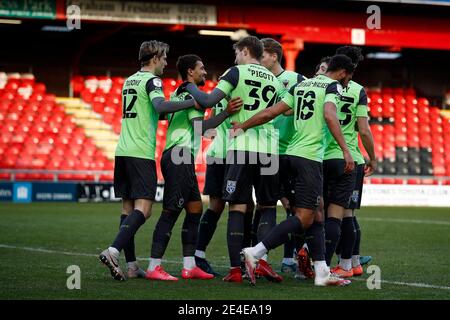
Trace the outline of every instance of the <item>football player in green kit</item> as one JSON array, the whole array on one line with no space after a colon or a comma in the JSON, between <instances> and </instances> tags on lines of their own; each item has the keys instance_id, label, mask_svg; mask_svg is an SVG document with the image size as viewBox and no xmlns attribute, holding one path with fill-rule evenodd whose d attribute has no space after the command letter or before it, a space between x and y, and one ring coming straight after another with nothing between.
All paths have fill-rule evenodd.
<instances>
[{"instance_id":1,"label":"football player in green kit","mask_svg":"<svg viewBox=\"0 0 450 320\"><path fill-rule=\"evenodd\" d=\"M245 213L247 209L247 205L252 199L252 188L254 187L257 200L261 209L261 223L265 225L272 225L276 219L276 203L279 197L278 192L278 142L276 138L272 122L257 127L234 139L228 144L222 198L230 203L227 231L227 241L231 267L230 272L223 281L242 282L240 254L243 242ZM242 39L234 45L237 66L231 67L224 73L215 89L209 94L205 94L192 85L187 85L187 90L202 107L215 105L225 97L241 97L244 103L243 108L237 113L231 116L229 120L242 122L250 118L258 112L275 103L280 83L275 76L259 63L263 53L263 45L259 39L253 36L249 36Z\"/></svg>"},{"instance_id":2,"label":"football player in green kit","mask_svg":"<svg viewBox=\"0 0 450 320\"><path fill-rule=\"evenodd\" d=\"M145 273L136 263L134 243L134 237L138 229L151 216L151 209L155 196L157 184L155 156L157 125L160 113L169 113L192 108L201 109L194 100L176 101L165 101L160 77L167 64L167 53L170 47L162 42L153 40L144 42L140 45L139 58L142 68L123 82L122 101L123 108L121 132L115 154L114 187L116 196L122 198L122 209L120 229L114 241L110 247L101 252L99 258L102 263L109 268L112 277L116 280L123 281L126 277L119 265L118 259L120 251L124 250L128 269L127 278L145 277Z\"/></svg>"},{"instance_id":3,"label":"football player in green kit","mask_svg":"<svg viewBox=\"0 0 450 320\"><path fill-rule=\"evenodd\" d=\"M152 280L176 281L177 279L166 272L160 264L169 242L173 228L183 208L186 212L181 234L183 254L183 268L181 275L183 279L211 279L215 276L205 272L196 265L194 255L197 242L198 228L202 211L202 203L195 171L195 159L200 147L201 137L207 130L217 127L232 114L239 111L243 102L238 99L236 103L232 102L227 105L225 110L207 120L203 120L204 112L193 108L181 110L168 115L169 124L166 139L166 144L161 161L161 167L165 182L162 213L154 229L150 261L147 271L146 278ZM203 86L205 82L206 71L201 58L196 55L189 54L179 57L177 64L177 68L182 79L196 86ZM193 99L183 86L179 86L171 96L171 101L184 101Z\"/></svg>"},{"instance_id":4,"label":"football player in green kit","mask_svg":"<svg viewBox=\"0 0 450 320\"><path fill-rule=\"evenodd\" d=\"M287 115L282 114L273 120L274 126L278 131L280 171L279 170L280 192L280 199L288 217L295 214L290 206L294 201L294 189L289 173L289 163L286 151L288 145L295 131L293 120L293 114ZM263 38L261 40L264 46L264 50L261 64L271 71L279 80L281 85L278 94L277 102L281 100L286 92L294 85L306 79L304 76L293 71L284 70L281 65L283 54L283 49L281 44L277 41L271 38ZM284 246L284 254L281 266L281 272L295 272L297 267L294 260L293 255L296 248L296 242L301 243L301 241L293 241L300 235L291 235L289 239ZM269 267L261 268L265 263L261 260L255 273L259 276L267 276L267 271L270 271ZM260 214L258 207L256 208L254 222L254 233L256 236L258 230ZM260 229L258 240L261 241L275 225L273 225L262 233ZM259 242L254 240L252 245L256 245ZM262 260L267 260L265 255Z\"/></svg>"},{"instance_id":5,"label":"football player in green kit","mask_svg":"<svg viewBox=\"0 0 450 320\"><path fill-rule=\"evenodd\" d=\"M356 179L350 200L349 209L345 209L345 217L338 219L341 227L339 239L336 248L336 254L340 265L340 259L342 244L342 239L346 246L344 257L351 257L351 260L344 260L343 265L347 268L349 261L351 261L353 274L357 276L362 274L362 265L367 263L371 260L371 256L359 256L360 230L359 226L354 215L354 209L359 209L360 207L365 167L365 161L359 148L357 138L352 134L348 134L344 136L348 142L357 165L356 168ZM354 127L360 127L359 131L366 147L369 151L373 146L373 140L367 118L367 100L364 89L360 86L355 86L356 83L352 79L344 90L339 103L338 110L342 109L347 110L351 109L355 112L359 109L357 123L350 126L346 125L348 112L338 116L342 118L340 122L349 132ZM306 244L298 253L299 267L299 272L307 277L312 278L314 276ZM356 66L362 58L360 51L357 47L345 46L340 48L335 52L347 55ZM329 231L325 233L329 240L327 243L327 256L332 255L330 247L332 243L334 222L337 222L332 215L330 220L326 222ZM316 76L325 74L327 70L330 57L323 57L316 68ZM350 273L350 269L338 270L342 268L334 268L332 271L338 274L342 277L348 277ZM374 171L368 168L376 165L376 161L368 166L367 175L371 175ZM337 154L336 148L333 153L331 149L327 151L330 158ZM327 193L334 193L333 189L324 182L324 187L329 190ZM349 92L353 92L353 97L348 95ZM353 221L355 228L352 227L351 219ZM349 100L355 103L353 107ZM325 181L330 176L325 175ZM336 147L335 142L330 145ZM343 220L341 224L339 220ZM355 238L353 246L353 238Z\"/></svg>"},{"instance_id":6,"label":"football player in green kit","mask_svg":"<svg viewBox=\"0 0 450 320\"><path fill-rule=\"evenodd\" d=\"M331 60L326 74L311 79L305 80L291 87L283 99L274 106L258 113L250 119L242 123L233 123L233 136L239 137L241 132L270 121L279 115L294 109L294 119L295 133L288 146L286 153L289 157L290 165L295 182L295 216L290 217L276 226L263 240L253 247L243 249L241 253L242 258L245 262L247 273L251 284L255 284L255 267L260 258L269 250L273 249L286 242L290 233L307 233L306 240L314 261L315 277L314 282L316 286L341 286L351 283L331 273L325 261L325 244L323 223L315 217L323 215L322 164L324 152L327 145L326 137L329 130L342 149L345 161L343 169L345 173L354 171L355 164L342 133L336 113L336 108L342 88L350 81L354 70L354 66L349 58L343 55L334 55Z\"/></svg>"},{"instance_id":7,"label":"football player in green kit","mask_svg":"<svg viewBox=\"0 0 450 320\"><path fill-rule=\"evenodd\" d=\"M200 221L198 239L195 254L196 265L206 272L219 276L221 275L214 270L206 258L206 250L215 232L219 220L225 208L225 202L223 199L223 183L224 179L228 137L227 132L231 126L228 118L216 128L213 140L208 149L206 158L207 164L205 182L203 194L209 196L209 206L202 216ZM254 204L253 200L247 204L247 209L244 218L244 230L243 247L251 246L251 235ZM227 99L223 99L213 107L213 115L218 114L224 110L229 102ZM241 267L242 273L245 273L245 268Z\"/></svg>"},{"instance_id":8,"label":"football player in green kit","mask_svg":"<svg viewBox=\"0 0 450 320\"><path fill-rule=\"evenodd\" d=\"M353 176L344 173L340 170L342 159L342 151L333 138L325 151L324 162L324 194L327 195L325 202L328 206L325 225L326 249L326 261L329 266L338 242L340 243L340 255L339 264L332 271L344 278L355 276L361 276L363 272L360 262L359 252L360 234L359 225L354 214L354 209L359 209L364 175L369 176L376 170L377 162L375 155L373 139L368 121L367 96L363 87L352 79L344 89L338 107L338 115L345 140L356 163L356 169ZM360 48L351 46L344 46L336 49L336 54L343 54L349 57L355 66L363 59ZM367 164L358 147L358 132L370 159Z\"/></svg>"}]
</instances>

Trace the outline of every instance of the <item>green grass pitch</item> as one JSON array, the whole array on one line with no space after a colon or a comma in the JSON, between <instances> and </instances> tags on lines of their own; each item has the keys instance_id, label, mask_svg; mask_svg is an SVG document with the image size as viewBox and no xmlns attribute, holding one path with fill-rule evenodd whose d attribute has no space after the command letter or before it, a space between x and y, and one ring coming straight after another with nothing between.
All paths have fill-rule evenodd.
<instances>
[{"instance_id":1,"label":"green grass pitch","mask_svg":"<svg viewBox=\"0 0 450 320\"><path fill-rule=\"evenodd\" d=\"M120 203L99 204L57 203L11 204L1 203L0 211L0 299L222 299L226 300L241 299L441 299L450 299L450 209L412 208L364 208L359 214L362 231L362 244L361 253L374 256L371 264L380 266L382 283L380 290L369 290L366 285L367 274L354 281L350 286L342 288L332 288L314 287L312 281L298 281L291 275L287 275L282 283L276 284L259 279L255 288L248 284L224 283L219 277L210 281L188 280L181 279L176 283L169 283L135 279L124 282L113 281L105 267L99 263L97 256L100 251L110 245L118 229L120 208ZM228 260L225 234L227 215L225 212L219 223L217 231L207 252L207 257L222 274L227 272ZM157 203L153 208L153 215L139 231L136 237L136 252L142 268L147 267L153 229L160 213L161 206ZM174 229L163 263L167 271L179 277L182 266L180 228L185 215L181 215ZM69 265L78 265L81 270L81 290L67 290L66 282L69 275L66 271ZM269 258L275 269L279 271L282 252L281 246L270 253ZM285 217L279 207L278 223Z\"/></svg>"}]
</instances>

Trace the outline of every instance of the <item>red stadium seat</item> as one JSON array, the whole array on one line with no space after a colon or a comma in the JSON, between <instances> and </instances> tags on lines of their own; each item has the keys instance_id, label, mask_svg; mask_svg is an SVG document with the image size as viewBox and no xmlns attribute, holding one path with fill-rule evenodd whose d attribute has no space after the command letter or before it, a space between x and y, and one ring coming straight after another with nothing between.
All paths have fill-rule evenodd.
<instances>
[{"instance_id":1,"label":"red stadium seat","mask_svg":"<svg viewBox=\"0 0 450 320\"><path fill-rule=\"evenodd\" d=\"M7 181L11 180L11 174L7 173L0 173L0 181Z\"/></svg>"},{"instance_id":2,"label":"red stadium seat","mask_svg":"<svg viewBox=\"0 0 450 320\"><path fill-rule=\"evenodd\" d=\"M407 184L416 185L417 185L421 184L421 180L419 179L408 179L407 182Z\"/></svg>"}]
</instances>

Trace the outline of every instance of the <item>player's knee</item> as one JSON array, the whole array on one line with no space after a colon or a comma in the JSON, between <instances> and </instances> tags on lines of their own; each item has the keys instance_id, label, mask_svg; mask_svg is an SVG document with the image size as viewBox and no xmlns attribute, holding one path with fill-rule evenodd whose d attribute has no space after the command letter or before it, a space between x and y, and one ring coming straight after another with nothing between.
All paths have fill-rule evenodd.
<instances>
[{"instance_id":1,"label":"player's knee","mask_svg":"<svg viewBox=\"0 0 450 320\"><path fill-rule=\"evenodd\" d=\"M246 204L242 204L230 203L229 206L229 210L232 211L238 211L244 213L246 212L247 206Z\"/></svg>"},{"instance_id":2,"label":"player's knee","mask_svg":"<svg viewBox=\"0 0 450 320\"><path fill-rule=\"evenodd\" d=\"M301 219L302 225L304 229L308 229L313 224L314 220L309 217L305 217Z\"/></svg>"},{"instance_id":3,"label":"player's knee","mask_svg":"<svg viewBox=\"0 0 450 320\"><path fill-rule=\"evenodd\" d=\"M332 217L338 219L342 219L344 216L345 210L343 206L338 204L332 203L330 203L327 210L327 215L328 217Z\"/></svg>"},{"instance_id":4,"label":"player's knee","mask_svg":"<svg viewBox=\"0 0 450 320\"><path fill-rule=\"evenodd\" d=\"M188 202L186 206L186 208L187 212L192 213L200 213L200 215L203 211L202 201L194 201L192 202Z\"/></svg>"},{"instance_id":5,"label":"player's knee","mask_svg":"<svg viewBox=\"0 0 450 320\"><path fill-rule=\"evenodd\" d=\"M123 199L122 202L122 212L120 213L127 215L131 214L131 213L134 209L134 200Z\"/></svg>"},{"instance_id":6,"label":"player's knee","mask_svg":"<svg viewBox=\"0 0 450 320\"><path fill-rule=\"evenodd\" d=\"M160 219L160 221L164 222L165 223L171 227L173 227L177 220L181 212L181 209L180 211L168 210L163 209Z\"/></svg>"},{"instance_id":7,"label":"player's knee","mask_svg":"<svg viewBox=\"0 0 450 320\"><path fill-rule=\"evenodd\" d=\"M214 198L210 200L210 203L209 208L213 211L218 214L220 214L224 211L225 205L225 201L221 200L223 199L216 198Z\"/></svg>"},{"instance_id":8,"label":"player's knee","mask_svg":"<svg viewBox=\"0 0 450 320\"><path fill-rule=\"evenodd\" d=\"M346 218L355 216L354 215L354 213L352 209L346 209L344 213L344 217Z\"/></svg>"},{"instance_id":9,"label":"player's knee","mask_svg":"<svg viewBox=\"0 0 450 320\"><path fill-rule=\"evenodd\" d=\"M134 201L134 210L138 210L142 212L144 215L147 220L149 218L151 214L152 202L151 200L143 199L139 199Z\"/></svg>"},{"instance_id":10,"label":"player's knee","mask_svg":"<svg viewBox=\"0 0 450 320\"><path fill-rule=\"evenodd\" d=\"M309 210L305 211L303 210L299 212L296 212L296 216L300 221L304 229L307 229L313 224L315 216L312 210Z\"/></svg>"}]
</instances>

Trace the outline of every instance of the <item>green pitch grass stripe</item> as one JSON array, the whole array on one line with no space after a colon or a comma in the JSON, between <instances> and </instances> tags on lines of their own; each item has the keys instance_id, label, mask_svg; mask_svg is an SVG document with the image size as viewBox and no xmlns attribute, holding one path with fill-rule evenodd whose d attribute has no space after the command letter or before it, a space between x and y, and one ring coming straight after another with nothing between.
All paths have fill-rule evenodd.
<instances>
[{"instance_id":1,"label":"green pitch grass stripe","mask_svg":"<svg viewBox=\"0 0 450 320\"><path fill-rule=\"evenodd\" d=\"M82 256L93 257L97 258L99 254L80 253L76 252L64 251L51 250L42 248L24 247L4 244L0 244L0 248L22 250L35 252L39 253L54 254L58 254L74 256ZM425 288L445 290L450 290L450 287L444 286L439 286L422 283L411 283L395 281L382 280L379 282L383 283L401 286L405 286L421 288ZM162 262L173 264L180 264L180 261L168 260L163 259ZM351 281L366 281L366 279L352 278ZM148 258L143 258L137 257L137 260L142 261L148 261ZM214 265L212 266L223 268L228 268L228 266L222 265Z\"/></svg>"},{"instance_id":2,"label":"green pitch grass stripe","mask_svg":"<svg viewBox=\"0 0 450 320\"><path fill-rule=\"evenodd\" d=\"M406 223L424 224L441 225L445 225L450 226L450 221L440 221L424 220L410 219L412 220L406 219L394 219L386 218L366 217L358 217L358 220L365 221L387 222Z\"/></svg>"}]
</instances>

